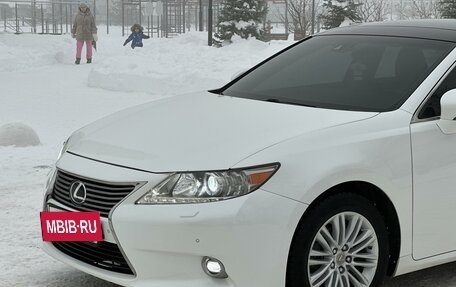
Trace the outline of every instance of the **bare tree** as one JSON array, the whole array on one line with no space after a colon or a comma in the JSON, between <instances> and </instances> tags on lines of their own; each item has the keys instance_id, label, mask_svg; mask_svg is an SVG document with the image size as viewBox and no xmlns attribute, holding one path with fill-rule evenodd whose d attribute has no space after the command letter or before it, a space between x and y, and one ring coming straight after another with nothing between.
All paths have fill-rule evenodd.
<instances>
[{"instance_id":1,"label":"bare tree","mask_svg":"<svg viewBox=\"0 0 456 287\"><path fill-rule=\"evenodd\" d=\"M358 8L358 12L363 22L377 22L386 20L391 11L391 5L389 0L359 0L355 3L362 4Z\"/></svg>"},{"instance_id":2,"label":"bare tree","mask_svg":"<svg viewBox=\"0 0 456 287\"><path fill-rule=\"evenodd\" d=\"M291 28L292 32L305 36L306 32L307 32L310 25L311 17L311 9L310 5L309 0L288 0L288 10L291 20Z\"/></svg>"},{"instance_id":3,"label":"bare tree","mask_svg":"<svg viewBox=\"0 0 456 287\"><path fill-rule=\"evenodd\" d=\"M431 18L436 18L439 16L438 1L434 0L412 0L412 10L415 17L416 18L424 19Z\"/></svg>"},{"instance_id":4,"label":"bare tree","mask_svg":"<svg viewBox=\"0 0 456 287\"><path fill-rule=\"evenodd\" d=\"M413 0L409 2L405 2L401 0L395 7L400 19L419 19L438 18L440 15L439 11L438 0Z\"/></svg>"},{"instance_id":5,"label":"bare tree","mask_svg":"<svg viewBox=\"0 0 456 287\"><path fill-rule=\"evenodd\" d=\"M290 32L294 33L300 37L304 37L309 34L309 31L312 24L312 0L285 0L286 2ZM317 10L320 5L320 0L315 0L315 12L317 15ZM285 21L285 15L281 15L282 21Z\"/></svg>"}]
</instances>

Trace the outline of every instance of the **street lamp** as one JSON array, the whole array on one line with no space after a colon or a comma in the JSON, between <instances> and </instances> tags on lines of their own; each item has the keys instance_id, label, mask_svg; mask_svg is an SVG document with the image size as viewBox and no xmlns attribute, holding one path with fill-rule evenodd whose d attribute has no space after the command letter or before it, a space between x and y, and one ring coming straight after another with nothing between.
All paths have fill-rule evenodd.
<instances>
[{"instance_id":1,"label":"street lamp","mask_svg":"<svg viewBox=\"0 0 456 287\"><path fill-rule=\"evenodd\" d=\"M107 30L107 34L109 34L109 0L106 0L106 20Z\"/></svg>"},{"instance_id":2,"label":"street lamp","mask_svg":"<svg viewBox=\"0 0 456 287\"><path fill-rule=\"evenodd\" d=\"M202 0L199 0L199 31L203 31L204 30L203 27L203 5Z\"/></svg>"},{"instance_id":3,"label":"street lamp","mask_svg":"<svg viewBox=\"0 0 456 287\"><path fill-rule=\"evenodd\" d=\"M211 46L212 46L213 36L213 0L209 0L208 7L208 45Z\"/></svg>"},{"instance_id":4,"label":"street lamp","mask_svg":"<svg viewBox=\"0 0 456 287\"><path fill-rule=\"evenodd\" d=\"M312 0L312 12L311 33L313 35L315 31L315 17L316 19L315 10L315 0Z\"/></svg>"}]
</instances>

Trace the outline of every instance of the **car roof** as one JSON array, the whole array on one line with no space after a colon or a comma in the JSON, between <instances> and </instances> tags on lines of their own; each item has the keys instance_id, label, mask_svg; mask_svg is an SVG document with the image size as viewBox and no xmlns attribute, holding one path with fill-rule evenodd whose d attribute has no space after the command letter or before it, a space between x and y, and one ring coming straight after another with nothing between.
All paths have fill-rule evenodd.
<instances>
[{"instance_id":1,"label":"car roof","mask_svg":"<svg viewBox=\"0 0 456 287\"><path fill-rule=\"evenodd\" d=\"M428 20L411 20L391 21L357 24L344 27L341 27L329 30L317 34L314 36L335 35L371 35L386 36L407 37L428 39L445 41L456 42L456 19L430 19Z\"/></svg>"}]
</instances>

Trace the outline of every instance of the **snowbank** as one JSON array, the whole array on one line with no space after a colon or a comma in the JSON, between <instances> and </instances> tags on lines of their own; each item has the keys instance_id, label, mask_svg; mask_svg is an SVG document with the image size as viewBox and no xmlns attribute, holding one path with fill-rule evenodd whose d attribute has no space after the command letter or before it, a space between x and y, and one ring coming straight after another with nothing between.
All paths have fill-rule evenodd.
<instances>
[{"instance_id":1,"label":"snowbank","mask_svg":"<svg viewBox=\"0 0 456 287\"><path fill-rule=\"evenodd\" d=\"M25 34L17 35L9 33L4 33L0 42L0 72L13 72L34 69L39 69L45 66L56 64L71 63L73 56L73 42L70 36L66 35L49 37L41 35L35 35Z\"/></svg>"},{"instance_id":2,"label":"snowbank","mask_svg":"<svg viewBox=\"0 0 456 287\"><path fill-rule=\"evenodd\" d=\"M0 146L14 146L19 147L36 146L40 144L39 138L36 132L30 127L24 124L20 123L12 123L0 126Z\"/></svg>"},{"instance_id":3,"label":"snowbank","mask_svg":"<svg viewBox=\"0 0 456 287\"><path fill-rule=\"evenodd\" d=\"M270 44L253 39L245 40L239 38L235 40L233 44L220 48L211 47L207 46L207 33L191 32L174 39L162 39L153 38L145 41L145 48L132 50L129 46L117 48L114 43L108 47L116 47L115 50L120 50L118 56L99 60L101 62L93 68L89 75L88 86L116 91L133 92L144 92L152 94L166 95L218 88L230 80L233 74L250 67L256 64L265 58L293 43L289 41L275 41ZM106 53L113 53L113 50ZM121 38L117 43L121 43Z\"/></svg>"},{"instance_id":4,"label":"snowbank","mask_svg":"<svg viewBox=\"0 0 456 287\"><path fill-rule=\"evenodd\" d=\"M250 67L293 43L292 41L274 41L267 43L252 39L245 40L240 38L234 38L233 44L220 48L211 47L207 46L207 32L192 32L173 38L152 38L144 41L145 47L132 50L129 46L122 47L125 38L120 36L120 31L116 28L112 28L112 35L99 34L98 50L94 55L94 61L87 79L88 87L105 89L110 91L133 92L142 92L163 96L200 90L218 88L230 80L233 74ZM4 33L0 42L0 72L14 72L30 70L39 70L51 65L74 65L75 51L75 42L70 35L51 36L23 34L19 35ZM48 83L53 83L51 78Z\"/></svg>"}]
</instances>

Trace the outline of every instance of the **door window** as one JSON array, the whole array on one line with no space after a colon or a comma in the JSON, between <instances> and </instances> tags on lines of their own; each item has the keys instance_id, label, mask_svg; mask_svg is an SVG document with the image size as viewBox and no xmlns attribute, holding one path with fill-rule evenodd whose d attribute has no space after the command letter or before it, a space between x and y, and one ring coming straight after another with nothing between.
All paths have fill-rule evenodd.
<instances>
[{"instance_id":1,"label":"door window","mask_svg":"<svg viewBox=\"0 0 456 287\"><path fill-rule=\"evenodd\" d=\"M419 119L427 119L436 117L440 117L441 111L440 101L443 95L448 91L456 88L456 68L453 69L439 86L433 93L421 110L418 116Z\"/></svg>"}]
</instances>

